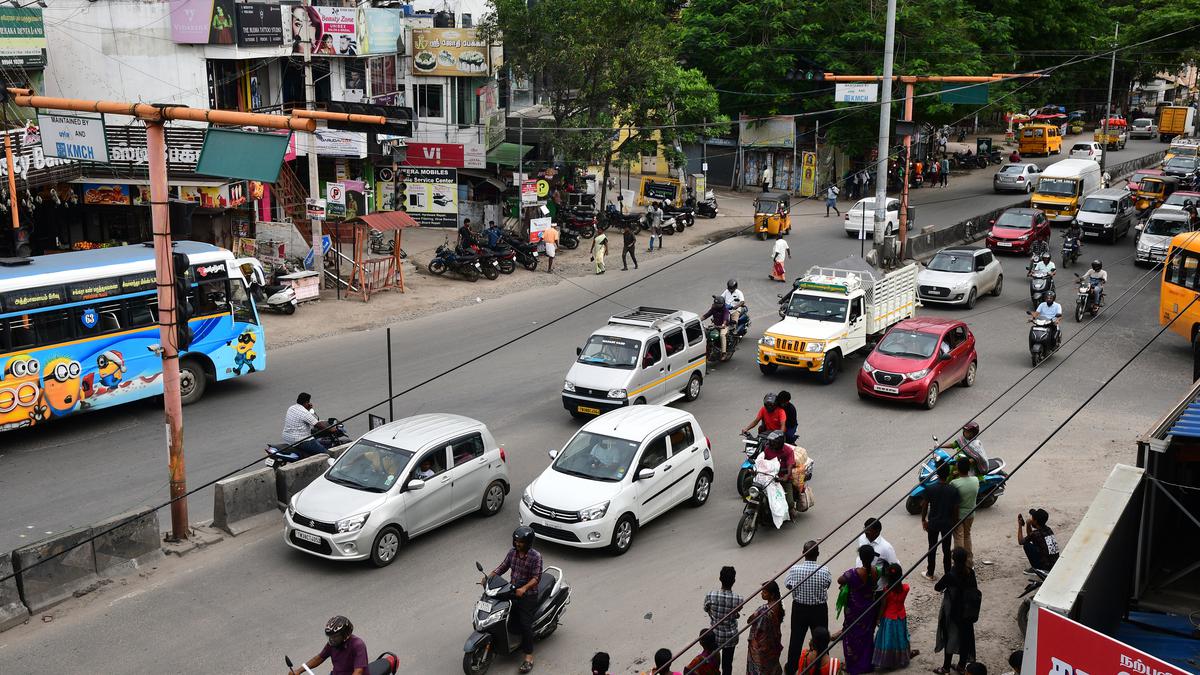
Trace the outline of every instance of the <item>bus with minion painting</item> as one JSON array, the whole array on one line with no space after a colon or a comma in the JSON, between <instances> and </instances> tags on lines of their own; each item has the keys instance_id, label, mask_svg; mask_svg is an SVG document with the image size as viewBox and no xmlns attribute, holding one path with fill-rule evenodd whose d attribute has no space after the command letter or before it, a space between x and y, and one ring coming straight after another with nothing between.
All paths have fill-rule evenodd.
<instances>
[{"instance_id":1,"label":"bus with minion painting","mask_svg":"<svg viewBox=\"0 0 1200 675\"><path fill-rule=\"evenodd\" d=\"M154 251L149 245L132 245L31 257L0 260L0 431L36 426L83 411L104 408L163 393ZM180 353L180 382L183 404L199 401L209 383L264 370L266 363L266 339L241 265L258 265L256 260L235 258L230 251L204 243L183 241L175 243L174 252L188 258L184 276L193 310L189 324L194 336L189 347Z\"/></svg>"}]
</instances>

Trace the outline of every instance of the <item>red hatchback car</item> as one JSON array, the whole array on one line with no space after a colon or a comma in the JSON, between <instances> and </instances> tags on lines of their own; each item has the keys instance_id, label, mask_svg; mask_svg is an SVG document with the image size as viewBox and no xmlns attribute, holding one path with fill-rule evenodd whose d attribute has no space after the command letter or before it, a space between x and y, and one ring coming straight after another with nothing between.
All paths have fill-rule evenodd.
<instances>
[{"instance_id":1,"label":"red hatchback car","mask_svg":"<svg viewBox=\"0 0 1200 675\"><path fill-rule=\"evenodd\" d=\"M1007 252L1028 254L1033 241L1049 241L1051 233L1050 224L1042 210L1030 208L1013 208L1007 210L996 220L991 222L992 226L986 237L986 246L996 252Z\"/></svg>"},{"instance_id":2,"label":"red hatchback car","mask_svg":"<svg viewBox=\"0 0 1200 675\"><path fill-rule=\"evenodd\" d=\"M904 320L892 328L867 357L857 377L858 396L919 403L927 409L934 409L943 391L957 384L969 387L974 384L977 372L977 356L974 337L963 321L923 317Z\"/></svg>"}]
</instances>

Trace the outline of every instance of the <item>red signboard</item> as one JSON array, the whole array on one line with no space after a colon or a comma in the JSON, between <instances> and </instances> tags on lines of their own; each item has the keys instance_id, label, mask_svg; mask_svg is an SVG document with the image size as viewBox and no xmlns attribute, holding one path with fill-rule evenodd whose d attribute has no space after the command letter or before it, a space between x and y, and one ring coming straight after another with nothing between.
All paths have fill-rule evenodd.
<instances>
[{"instance_id":1,"label":"red signboard","mask_svg":"<svg viewBox=\"0 0 1200 675\"><path fill-rule=\"evenodd\" d=\"M1185 675L1185 670L1166 663L1134 648L1051 611L1038 607L1036 673L1042 675Z\"/></svg>"},{"instance_id":2,"label":"red signboard","mask_svg":"<svg viewBox=\"0 0 1200 675\"><path fill-rule=\"evenodd\" d=\"M408 142L406 164L410 166L460 168L464 167L465 152L463 144L458 144Z\"/></svg>"}]
</instances>

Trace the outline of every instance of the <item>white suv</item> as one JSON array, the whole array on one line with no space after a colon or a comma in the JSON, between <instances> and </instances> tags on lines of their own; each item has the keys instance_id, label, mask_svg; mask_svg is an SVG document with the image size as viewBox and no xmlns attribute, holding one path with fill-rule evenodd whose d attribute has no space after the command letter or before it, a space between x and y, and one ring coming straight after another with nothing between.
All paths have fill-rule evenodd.
<instances>
[{"instance_id":1,"label":"white suv","mask_svg":"<svg viewBox=\"0 0 1200 675\"><path fill-rule=\"evenodd\" d=\"M542 539L582 548L608 548L617 555L629 550L638 529L683 501L699 507L708 501L715 471L709 443L694 416L681 410L662 406L640 405L613 410L590 421L571 438L561 451L551 450L552 463L524 492L519 509L521 525L530 526Z\"/></svg>"}]
</instances>

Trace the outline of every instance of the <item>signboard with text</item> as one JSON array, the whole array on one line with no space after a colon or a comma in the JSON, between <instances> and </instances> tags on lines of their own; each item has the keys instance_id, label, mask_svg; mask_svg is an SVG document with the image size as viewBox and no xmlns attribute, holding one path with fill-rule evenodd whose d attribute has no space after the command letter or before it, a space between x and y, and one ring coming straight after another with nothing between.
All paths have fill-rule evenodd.
<instances>
[{"instance_id":1,"label":"signboard with text","mask_svg":"<svg viewBox=\"0 0 1200 675\"><path fill-rule=\"evenodd\" d=\"M276 5L261 3L241 3L236 5L237 23L237 45L242 46L277 46L283 44L283 25L280 5Z\"/></svg>"},{"instance_id":2,"label":"signboard with text","mask_svg":"<svg viewBox=\"0 0 1200 675\"><path fill-rule=\"evenodd\" d=\"M412 33L413 58L412 74L419 76L455 76L464 77L484 75L489 72L488 44L478 36L474 28L413 28Z\"/></svg>"},{"instance_id":3,"label":"signboard with text","mask_svg":"<svg viewBox=\"0 0 1200 675\"><path fill-rule=\"evenodd\" d=\"M1188 670L1174 666L1043 607L1037 607L1037 628L1036 673L1052 675L1141 675L1151 673L1158 675L1184 675Z\"/></svg>"},{"instance_id":4,"label":"signboard with text","mask_svg":"<svg viewBox=\"0 0 1200 675\"><path fill-rule=\"evenodd\" d=\"M42 149L46 156L85 161L107 163L109 158L103 117L86 117L71 115L38 113Z\"/></svg>"},{"instance_id":5,"label":"signboard with text","mask_svg":"<svg viewBox=\"0 0 1200 675\"><path fill-rule=\"evenodd\" d=\"M37 7L0 7L0 65L20 67L42 68L47 65L46 55L47 43L44 26L42 9Z\"/></svg>"},{"instance_id":6,"label":"signboard with text","mask_svg":"<svg viewBox=\"0 0 1200 675\"><path fill-rule=\"evenodd\" d=\"M835 84L835 102L864 103L876 102L878 98L879 87L878 83L845 83L839 82Z\"/></svg>"},{"instance_id":7,"label":"signboard with text","mask_svg":"<svg viewBox=\"0 0 1200 675\"><path fill-rule=\"evenodd\" d=\"M522 205L535 205L538 200L538 181L534 180L522 180L520 189Z\"/></svg>"},{"instance_id":8,"label":"signboard with text","mask_svg":"<svg viewBox=\"0 0 1200 675\"><path fill-rule=\"evenodd\" d=\"M408 142L406 164L410 166L459 168L486 168L486 154L481 144L463 144Z\"/></svg>"},{"instance_id":9,"label":"signboard with text","mask_svg":"<svg viewBox=\"0 0 1200 675\"><path fill-rule=\"evenodd\" d=\"M401 210L406 211L422 227L458 227L458 173L456 169L446 168L402 167L398 179L397 190L401 192L396 196Z\"/></svg>"}]
</instances>

